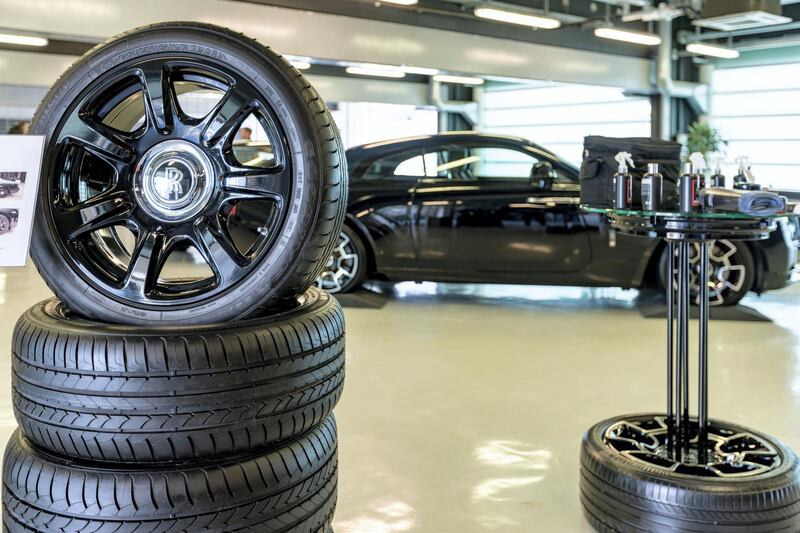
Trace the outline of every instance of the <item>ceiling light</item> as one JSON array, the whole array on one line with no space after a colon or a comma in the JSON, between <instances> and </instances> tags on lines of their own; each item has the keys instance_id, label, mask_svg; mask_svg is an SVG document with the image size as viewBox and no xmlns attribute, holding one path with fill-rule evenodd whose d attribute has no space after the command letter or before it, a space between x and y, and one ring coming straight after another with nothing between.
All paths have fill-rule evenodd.
<instances>
[{"instance_id":1,"label":"ceiling light","mask_svg":"<svg viewBox=\"0 0 800 533\"><path fill-rule=\"evenodd\" d=\"M438 75L440 71L436 69L422 67L404 66L400 66L400 70L406 73L427 76L433 76Z\"/></svg>"},{"instance_id":2,"label":"ceiling light","mask_svg":"<svg viewBox=\"0 0 800 533\"><path fill-rule=\"evenodd\" d=\"M726 59L734 59L740 56L740 52L734 49L717 45L698 43L691 43L686 46L686 50L691 53L696 54Z\"/></svg>"},{"instance_id":3,"label":"ceiling light","mask_svg":"<svg viewBox=\"0 0 800 533\"><path fill-rule=\"evenodd\" d=\"M41 47L49 45L48 39L41 37L25 35L10 34L0 33L0 43L16 45Z\"/></svg>"},{"instance_id":4,"label":"ceiling light","mask_svg":"<svg viewBox=\"0 0 800 533\"><path fill-rule=\"evenodd\" d=\"M610 27L599 27L594 30L595 36L602 38L643 45L650 46L656 46L661 44L662 40L658 35L650 33Z\"/></svg>"},{"instance_id":5,"label":"ceiling light","mask_svg":"<svg viewBox=\"0 0 800 533\"><path fill-rule=\"evenodd\" d=\"M406 73L396 67L394 68L381 68L381 66L351 66L346 68L346 72L349 74L365 76L383 77L392 78L405 78Z\"/></svg>"},{"instance_id":6,"label":"ceiling light","mask_svg":"<svg viewBox=\"0 0 800 533\"><path fill-rule=\"evenodd\" d=\"M418 0L380 0L380 2L385 3L401 5L409 6L418 4Z\"/></svg>"},{"instance_id":7,"label":"ceiling light","mask_svg":"<svg viewBox=\"0 0 800 533\"><path fill-rule=\"evenodd\" d=\"M468 85L481 85L485 82L482 78L472 77L459 76L445 75L440 74L433 77L434 80L439 82L446 83L450 83Z\"/></svg>"},{"instance_id":8,"label":"ceiling light","mask_svg":"<svg viewBox=\"0 0 800 533\"><path fill-rule=\"evenodd\" d=\"M498 7L480 6L474 9L475 16L496 21L545 29L555 29L561 27L561 22L553 18L530 14L520 11Z\"/></svg>"}]
</instances>

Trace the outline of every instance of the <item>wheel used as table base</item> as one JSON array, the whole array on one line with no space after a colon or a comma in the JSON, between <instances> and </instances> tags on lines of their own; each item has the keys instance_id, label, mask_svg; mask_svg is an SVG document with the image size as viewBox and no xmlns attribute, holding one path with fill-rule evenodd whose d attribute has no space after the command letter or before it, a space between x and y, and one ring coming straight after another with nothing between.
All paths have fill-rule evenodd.
<instances>
[{"instance_id":1,"label":"wheel used as table base","mask_svg":"<svg viewBox=\"0 0 800 533\"><path fill-rule=\"evenodd\" d=\"M620 233L665 239L668 257L667 277L666 408L665 413L619 416L599 423L586 432L581 453L581 499L587 519L598 531L775 532L800 532L800 473L796 454L776 439L738 425L709 419L708 407L710 242L720 239L765 240L776 227L774 217L752 217L736 214L702 213L660 213L591 209L608 215L612 227ZM690 414L690 331L691 277L698 279L697 414Z\"/></svg>"},{"instance_id":2,"label":"wheel used as table base","mask_svg":"<svg viewBox=\"0 0 800 533\"><path fill-rule=\"evenodd\" d=\"M711 420L707 427L707 455L701 461L695 447L679 461L670 453L666 415L662 413L618 416L596 424L586 434L582 443L580 487L584 515L596 530L603 532L761 532L800 532L800 470L795 453L778 440L762 433L727 422ZM687 428L690 441L696 445L699 426L696 419L691 419Z\"/></svg>"}]
</instances>

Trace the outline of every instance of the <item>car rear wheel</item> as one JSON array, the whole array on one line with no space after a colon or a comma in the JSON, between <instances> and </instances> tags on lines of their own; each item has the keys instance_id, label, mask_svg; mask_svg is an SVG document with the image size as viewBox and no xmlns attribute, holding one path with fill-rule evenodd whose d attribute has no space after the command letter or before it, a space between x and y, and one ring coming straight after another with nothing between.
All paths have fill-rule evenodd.
<instances>
[{"instance_id":1,"label":"car rear wheel","mask_svg":"<svg viewBox=\"0 0 800 533\"><path fill-rule=\"evenodd\" d=\"M737 304L753 287L755 276L755 264L752 254L749 249L744 243L727 240L717 240L710 243L710 271L709 290L710 306L729 306ZM692 301L696 303L699 293L700 244L694 242L690 247L690 282ZM667 248L665 247L659 263L659 285L662 290L666 290L668 259ZM677 277L675 285L677 288Z\"/></svg>"},{"instance_id":2,"label":"car rear wheel","mask_svg":"<svg viewBox=\"0 0 800 533\"><path fill-rule=\"evenodd\" d=\"M48 137L31 248L33 260L58 297L83 316L111 322L134 324L208 324L238 319L278 307L313 284L334 245L329 236L339 233L346 204L347 176L343 150L334 122L320 97L300 73L276 52L231 30L201 23L175 22L152 25L115 37L75 63L56 83L37 110L31 132ZM241 154L257 144L256 157Z\"/></svg>"},{"instance_id":3,"label":"car rear wheel","mask_svg":"<svg viewBox=\"0 0 800 533\"><path fill-rule=\"evenodd\" d=\"M318 287L332 293L343 293L350 292L360 287L366 275L367 267L367 259L366 248L361 239L354 230L345 225L342 230L337 245L327 262L323 271L316 281Z\"/></svg>"},{"instance_id":4,"label":"car rear wheel","mask_svg":"<svg viewBox=\"0 0 800 533\"><path fill-rule=\"evenodd\" d=\"M10 230L11 224L11 222L9 218L4 215L0 215L0 234L2 234L6 233Z\"/></svg>"}]
</instances>

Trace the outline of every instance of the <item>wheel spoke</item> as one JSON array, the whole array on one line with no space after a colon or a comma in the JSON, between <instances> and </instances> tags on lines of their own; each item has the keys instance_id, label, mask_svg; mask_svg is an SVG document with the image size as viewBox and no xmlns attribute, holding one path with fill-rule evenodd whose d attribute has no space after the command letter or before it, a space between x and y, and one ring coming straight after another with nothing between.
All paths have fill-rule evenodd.
<instances>
[{"instance_id":1,"label":"wheel spoke","mask_svg":"<svg viewBox=\"0 0 800 533\"><path fill-rule=\"evenodd\" d=\"M65 208L54 213L61 230L65 232L71 241L84 235L100 229L115 225L129 225L133 207L125 193L117 192L106 192L94 197L73 207Z\"/></svg>"},{"instance_id":2,"label":"wheel spoke","mask_svg":"<svg viewBox=\"0 0 800 533\"><path fill-rule=\"evenodd\" d=\"M148 122L148 128L154 127L160 130L172 131L176 123L180 121L177 97L168 66L160 61L141 67L138 71L143 87L145 111Z\"/></svg>"},{"instance_id":3,"label":"wheel spoke","mask_svg":"<svg viewBox=\"0 0 800 533\"><path fill-rule=\"evenodd\" d=\"M220 227L204 222L195 226L195 234L192 240L211 268L216 276L218 285L224 284L234 279L239 270L245 266L247 261L238 251L226 232Z\"/></svg>"},{"instance_id":4,"label":"wheel spoke","mask_svg":"<svg viewBox=\"0 0 800 533\"><path fill-rule=\"evenodd\" d=\"M135 155L135 151L126 135L103 124L87 116L78 114L70 117L59 136L59 142L67 140L76 144L106 161L118 169L123 165L131 162Z\"/></svg>"},{"instance_id":5,"label":"wheel spoke","mask_svg":"<svg viewBox=\"0 0 800 533\"><path fill-rule=\"evenodd\" d=\"M745 273L746 269L743 265L728 265L720 268L718 274L718 278L724 287L736 292L740 291L744 284ZM731 282L731 274L736 272L735 282Z\"/></svg>"},{"instance_id":6,"label":"wheel spoke","mask_svg":"<svg viewBox=\"0 0 800 533\"><path fill-rule=\"evenodd\" d=\"M147 298L148 294L154 289L160 271L166 259L166 249L164 236L154 231L148 231L139 236L121 289L122 293L129 298Z\"/></svg>"},{"instance_id":7,"label":"wheel spoke","mask_svg":"<svg viewBox=\"0 0 800 533\"><path fill-rule=\"evenodd\" d=\"M227 200L236 199L272 199L280 204L284 201L284 191L290 187L287 181L290 177L279 167L264 169L240 169L231 171L225 174L222 181Z\"/></svg>"},{"instance_id":8,"label":"wheel spoke","mask_svg":"<svg viewBox=\"0 0 800 533\"><path fill-rule=\"evenodd\" d=\"M259 108L257 102L247 95L242 94L234 88L231 88L203 120L201 137L211 146L225 144L232 140L237 131L239 125L252 113Z\"/></svg>"}]
</instances>

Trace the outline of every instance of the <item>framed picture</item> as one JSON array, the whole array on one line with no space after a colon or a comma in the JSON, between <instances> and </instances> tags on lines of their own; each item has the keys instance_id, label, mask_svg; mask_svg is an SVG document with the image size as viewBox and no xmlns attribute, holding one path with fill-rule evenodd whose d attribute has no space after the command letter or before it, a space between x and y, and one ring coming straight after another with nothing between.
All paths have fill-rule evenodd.
<instances>
[{"instance_id":1,"label":"framed picture","mask_svg":"<svg viewBox=\"0 0 800 533\"><path fill-rule=\"evenodd\" d=\"M44 136L16 135L0 135L0 266L24 266L27 260L37 196L39 178L44 142Z\"/></svg>"}]
</instances>

